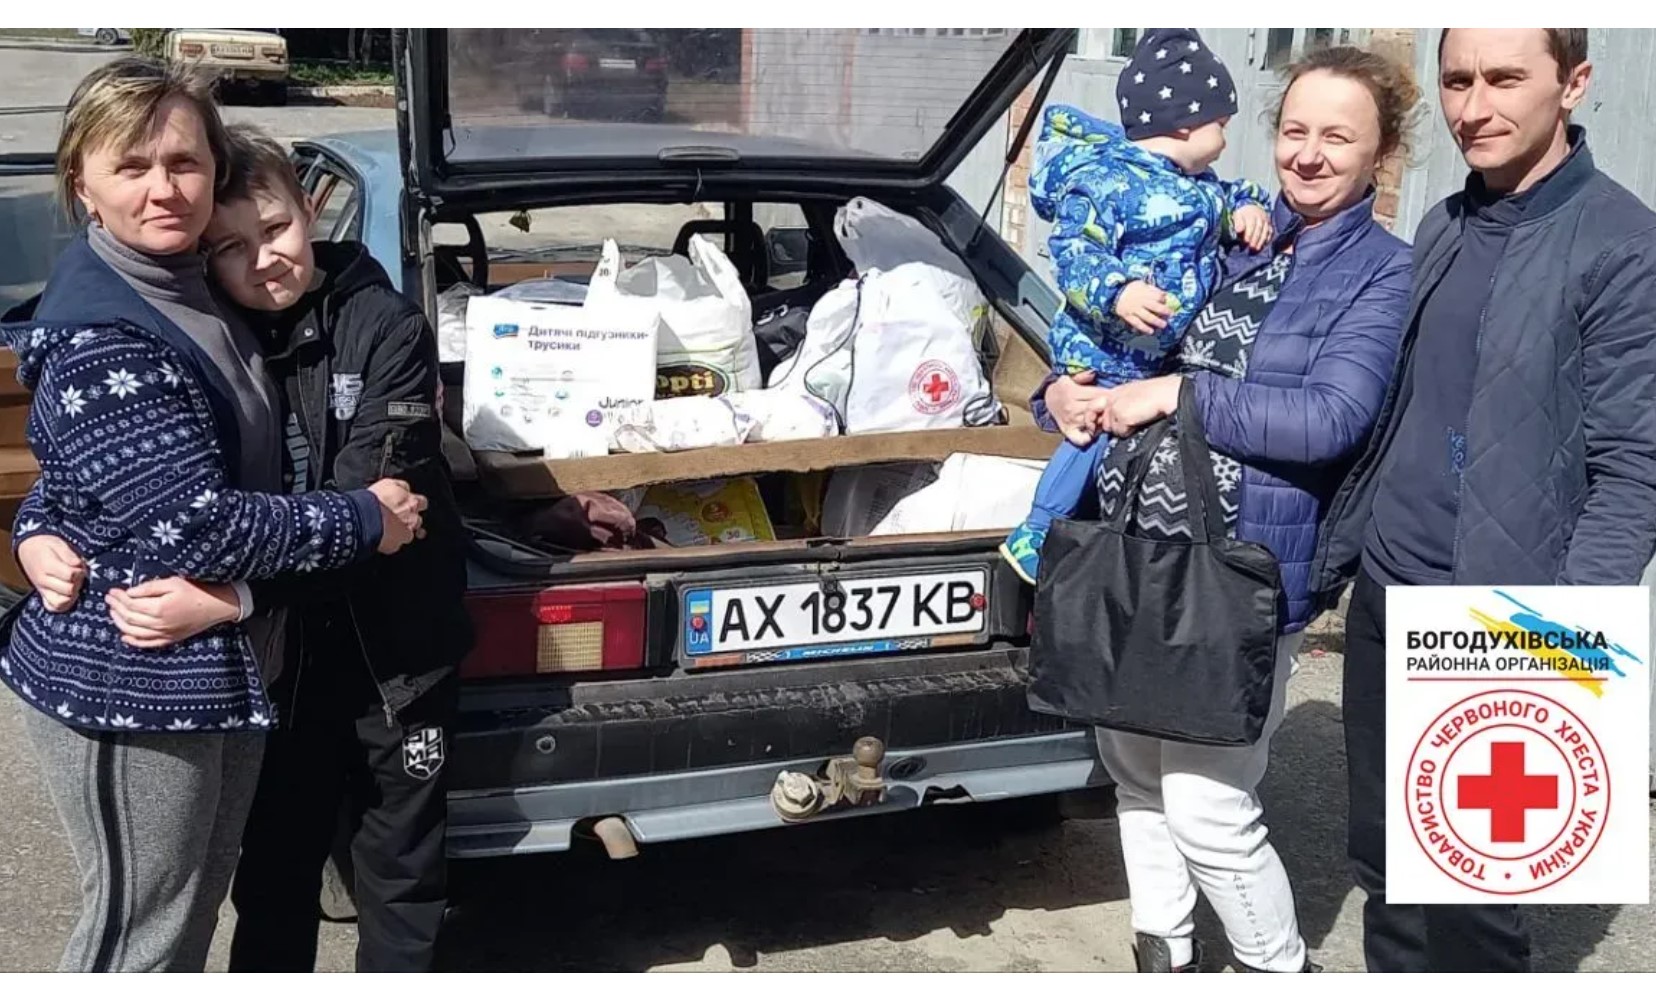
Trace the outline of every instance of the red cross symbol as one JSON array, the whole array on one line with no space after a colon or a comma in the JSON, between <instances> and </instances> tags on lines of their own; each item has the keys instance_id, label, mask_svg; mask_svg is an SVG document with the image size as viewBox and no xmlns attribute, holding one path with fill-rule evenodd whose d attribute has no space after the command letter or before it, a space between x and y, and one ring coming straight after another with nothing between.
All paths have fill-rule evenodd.
<instances>
[{"instance_id":1,"label":"red cross symbol","mask_svg":"<svg viewBox=\"0 0 1656 991\"><path fill-rule=\"evenodd\" d=\"M1523 842L1526 835L1526 815L1529 810L1548 810L1558 808L1558 779L1556 775L1529 775L1525 773L1525 742L1494 742L1491 751L1491 773L1487 775L1461 775L1457 783L1457 803L1463 809L1483 809L1491 812L1491 839L1495 842Z\"/></svg>"},{"instance_id":2,"label":"red cross symbol","mask_svg":"<svg viewBox=\"0 0 1656 991\"><path fill-rule=\"evenodd\" d=\"M922 391L926 393L934 405L941 404L943 397L951 391L952 387L951 383L936 372L933 372L929 379L922 386Z\"/></svg>"}]
</instances>

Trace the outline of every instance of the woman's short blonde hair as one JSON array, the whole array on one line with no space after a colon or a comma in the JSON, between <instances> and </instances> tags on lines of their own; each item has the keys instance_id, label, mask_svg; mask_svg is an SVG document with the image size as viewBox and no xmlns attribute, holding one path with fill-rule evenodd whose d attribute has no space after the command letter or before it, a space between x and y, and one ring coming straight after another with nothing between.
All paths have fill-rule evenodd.
<instances>
[{"instance_id":1,"label":"woman's short blonde hair","mask_svg":"<svg viewBox=\"0 0 1656 991\"><path fill-rule=\"evenodd\" d=\"M60 204L71 220L79 221L81 207L75 191L86 155L108 146L127 148L148 137L163 104L174 98L187 100L200 115L215 163L215 191L225 183L229 168L225 127L213 98L214 78L187 66L139 56L125 56L99 67L82 79L67 105L56 152L56 190Z\"/></svg>"}]
</instances>

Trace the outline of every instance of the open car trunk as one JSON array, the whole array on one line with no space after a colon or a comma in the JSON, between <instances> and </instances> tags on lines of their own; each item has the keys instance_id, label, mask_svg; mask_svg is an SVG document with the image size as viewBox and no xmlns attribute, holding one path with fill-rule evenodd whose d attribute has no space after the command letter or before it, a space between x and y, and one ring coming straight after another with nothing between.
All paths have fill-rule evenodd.
<instances>
[{"instance_id":1,"label":"open car trunk","mask_svg":"<svg viewBox=\"0 0 1656 991\"><path fill-rule=\"evenodd\" d=\"M888 548L893 554L991 548L1016 520L1003 514L989 527L957 530L945 509L959 490L916 496L925 487L949 483L938 472L954 456L981 480L1003 462L1030 484L1057 441L1034 424L1028 399L1047 372L1047 358L1022 335L997 318L982 349L990 384L1005 410L1006 423L994 426L876 433L712 447L681 451L548 459L532 453L472 452L461 437L462 384L451 370L445 404L445 449L466 512L477 530L503 539L488 549L507 557L511 571L522 576L621 576L665 569L697 570L777 560L827 560L849 547ZM730 481L745 483L741 495L758 501L739 510L712 497L703 514L720 518L731 512L762 512L770 530L728 542L681 544L661 533L647 546L595 548L583 541L581 513L565 504L599 494L708 490ZM898 533L868 534L905 496L911 498ZM641 529L650 530L650 509L636 512Z\"/></svg>"},{"instance_id":2,"label":"open car trunk","mask_svg":"<svg viewBox=\"0 0 1656 991\"><path fill-rule=\"evenodd\" d=\"M827 294L859 274L836 236L836 214L855 198L869 198L927 228L988 304L971 329L977 367L1003 411L994 423L742 443L685 450L576 457L533 451L473 450L467 445L464 390L479 383L447 348L444 441L474 541L473 606L482 638L472 674L521 648L501 641L487 595L498 586L507 612L521 610L521 589L537 587L544 659L547 616L635 615L641 645L606 643L602 667L660 666L668 670L957 648L979 649L1027 636L1027 594L997 556L996 545L1027 510L1035 479L1057 440L1034 426L1028 399L1048 370L1045 333L1060 300L982 220L984 203L970 203L944 182L1066 46L1068 31L1030 30L944 43L967 69L927 115L889 106L870 112L921 124L906 131L855 116L824 124L820 114L790 115L751 90L725 95L715 73L661 96L651 80L659 59L676 58L661 31L624 37L559 28L508 38L509 32L413 30L399 41L400 121L408 202L404 232L405 271L418 272L436 325L460 286L472 301L535 280L554 280L580 298L605 241L618 241L626 264L684 253L691 236L707 237L739 271L754 321L787 308L808 312ZM825 93L842 112L860 84L847 77ZM844 44L892 47L890 38L839 31ZM928 64L905 37L898 66ZM721 640L745 610L749 637ZM796 50L830 68L844 57ZM791 620L775 613L786 591Z\"/></svg>"},{"instance_id":3,"label":"open car trunk","mask_svg":"<svg viewBox=\"0 0 1656 991\"><path fill-rule=\"evenodd\" d=\"M580 300L604 239L620 243L625 265L685 252L692 235L711 240L739 270L754 321L783 309L809 313L827 292L858 274L836 231L836 211L863 196L921 221L961 263L990 307L974 329L977 366L1004 410L995 424L826 436L587 457L468 448L464 390L480 382L455 360L445 370L450 461L475 524L512 545L513 564L542 572L615 573L813 554L824 547L989 547L1022 516L1015 495L991 512L950 512L958 503L983 504L1032 483L1056 440L1033 425L1027 400L1047 368L1044 328L1058 301L945 182L1025 88L1060 61L1068 30L936 31L937 35L825 30L802 46L796 33L742 32L740 51L723 66L698 31L560 30L409 30L399 46L406 181L420 221L410 245L433 311L443 310L462 281L466 292L493 296L533 280L555 280ZM614 497L632 511L639 530L607 537L584 503ZM787 57L795 75L789 92L766 91L754 64L768 53ZM876 71L896 70L915 90L868 91ZM683 81L676 62L699 59L696 81ZM931 65L925 85L911 80L915 65Z\"/></svg>"}]
</instances>

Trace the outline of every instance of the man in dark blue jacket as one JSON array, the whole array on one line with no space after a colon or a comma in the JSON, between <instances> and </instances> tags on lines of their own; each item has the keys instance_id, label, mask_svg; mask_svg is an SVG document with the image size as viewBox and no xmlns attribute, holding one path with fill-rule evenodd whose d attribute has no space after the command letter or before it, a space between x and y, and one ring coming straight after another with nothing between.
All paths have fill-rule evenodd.
<instances>
[{"instance_id":1,"label":"man in dark blue jacket","mask_svg":"<svg viewBox=\"0 0 1656 991\"><path fill-rule=\"evenodd\" d=\"M1349 853L1365 893L1365 951L1370 971L1504 971L1530 968L1529 934L1512 906L1404 906L1385 903L1385 587L1389 585L1637 584L1656 544L1656 215L1595 167L1581 128L1570 125L1570 113L1584 98L1591 72L1585 29L1454 30L1440 39L1440 96L1446 121L1472 171L1465 189L1437 206L1419 227L1414 250L1415 281L1398 370L1369 448L1329 512L1337 535L1323 567L1358 571L1348 622L1343 698L1350 794Z\"/></svg>"}]
</instances>

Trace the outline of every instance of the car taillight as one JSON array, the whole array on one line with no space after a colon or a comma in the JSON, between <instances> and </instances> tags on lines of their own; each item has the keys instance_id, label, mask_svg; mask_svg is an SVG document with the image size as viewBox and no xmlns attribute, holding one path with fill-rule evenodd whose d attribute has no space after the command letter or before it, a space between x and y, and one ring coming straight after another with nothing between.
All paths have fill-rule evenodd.
<instances>
[{"instance_id":1,"label":"car taillight","mask_svg":"<svg viewBox=\"0 0 1656 991\"><path fill-rule=\"evenodd\" d=\"M268 61L275 63L285 62L286 58L286 49L265 47L261 49L262 56Z\"/></svg>"},{"instance_id":2,"label":"car taillight","mask_svg":"<svg viewBox=\"0 0 1656 991\"><path fill-rule=\"evenodd\" d=\"M657 74L665 73L667 68L667 62L665 58L657 57L645 60L643 64L644 71L648 73Z\"/></svg>"},{"instance_id":3,"label":"car taillight","mask_svg":"<svg viewBox=\"0 0 1656 991\"><path fill-rule=\"evenodd\" d=\"M462 678L522 677L528 675L637 669L644 667L647 630L647 601L644 587L638 584L622 583L554 588L531 594L473 595L466 599L476 632L475 647L460 668Z\"/></svg>"},{"instance_id":4,"label":"car taillight","mask_svg":"<svg viewBox=\"0 0 1656 991\"><path fill-rule=\"evenodd\" d=\"M188 56L202 56L205 52L205 48L201 43L186 42L179 43L179 51L181 55Z\"/></svg>"},{"instance_id":5,"label":"car taillight","mask_svg":"<svg viewBox=\"0 0 1656 991\"><path fill-rule=\"evenodd\" d=\"M576 53L570 53L563 56L562 63L565 72L573 74L587 72L591 67L591 61L587 56Z\"/></svg>"}]
</instances>

